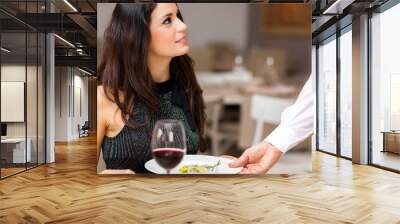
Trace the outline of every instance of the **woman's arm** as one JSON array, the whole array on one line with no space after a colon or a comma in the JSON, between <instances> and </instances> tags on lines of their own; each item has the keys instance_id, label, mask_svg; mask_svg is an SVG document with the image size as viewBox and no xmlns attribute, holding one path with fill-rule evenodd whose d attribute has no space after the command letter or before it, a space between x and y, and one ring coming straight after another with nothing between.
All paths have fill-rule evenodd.
<instances>
[{"instance_id":1,"label":"woman's arm","mask_svg":"<svg viewBox=\"0 0 400 224\"><path fill-rule=\"evenodd\" d=\"M101 147L107 128L106 116L103 116L105 115L107 106L105 102L105 97L102 86L98 86L97 89L97 159L99 159Z\"/></svg>"},{"instance_id":2,"label":"woman's arm","mask_svg":"<svg viewBox=\"0 0 400 224\"><path fill-rule=\"evenodd\" d=\"M98 86L97 89L97 161L98 159L97 164L100 165L104 164L104 162L100 161L100 155L102 143L105 135L106 135L109 125L108 118L113 117L115 117L113 115L109 116L109 111L115 111L111 108L112 106L109 101L106 97L102 86ZM105 166L103 167L98 167L98 174L135 174L132 170L128 169L122 169L108 170Z\"/></svg>"}]
</instances>

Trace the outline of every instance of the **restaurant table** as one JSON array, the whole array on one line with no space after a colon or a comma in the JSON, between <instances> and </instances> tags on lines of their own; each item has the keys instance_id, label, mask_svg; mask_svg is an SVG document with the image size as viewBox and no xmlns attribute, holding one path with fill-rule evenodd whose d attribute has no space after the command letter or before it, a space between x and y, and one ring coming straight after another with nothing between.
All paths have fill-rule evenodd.
<instances>
[{"instance_id":1,"label":"restaurant table","mask_svg":"<svg viewBox=\"0 0 400 224\"><path fill-rule=\"evenodd\" d=\"M232 105L239 106L239 126L238 147L244 149L251 146L254 134L256 123L250 116L251 112L250 110L251 106L251 96L254 94L259 94L268 96L279 97L290 99L295 99L301 89L290 86L277 85L273 87L262 85L262 81L258 79L253 80L241 85L212 86L203 86L203 96L205 103L215 100L215 98L222 98L225 106ZM271 132L275 126L266 124L264 128L264 132Z\"/></svg>"},{"instance_id":2,"label":"restaurant table","mask_svg":"<svg viewBox=\"0 0 400 224\"><path fill-rule=\"evenodd\" d=\"M383 134L383 147L382 152L390 152L398 154L400 154L400 131L384 131L380 132Z\"/></svg>"},{"instance_id":3,"label":"restaurant table","mask_svg":"<svg viewBox=\"0 0 400 224\"><path fill-rule=\"evenodd\" d=\"M301 82L295 82L296 85L292 84L292 85L280 83L273 85L265 85L263 79L260 77L252 77L248 71L244 70L237 70L239 71L225 72L221 73L213 72L207 72L197 73L196 77L203 91L203 96L205 103L214 101L217 98L222 98L224 106L239 106L239 127L237 139L238 147L244 149L251 146L255 130L256 122L250 117L251 99L252 95L256 94L289 99L295 99L301 90ZM277 126L266 124L264 127L263 133L269 133Z\"/></svg>"},{"instance_id":4,"label":"restaurant table","mask_svg":"<svg viewBox=\"0 0 400 224\"><path fill-rule=\"evenodd\" d=\"M4 160L5 165L6 164L24 164L27 162L31 162L31 158L32 152L31 153L32 143L32 139L30 138L24 139L26 138L14 138L8 137L6 138L2 138L1 140L1 144L2 150L1 157L0 159ZM27 145L27 147L24 146Z\"/></svg>"},{"instance_id":5,"label":"restaurant table","mask_svg":"<svg viewBox=\"0 0 400 224\"><path fill-rule=\"evenodd\" d=\"M203 96L206 103L207 103L208 99L212 100L217 97L222 97L224 105L235 105L239 106L245 101L244 95L241 89L246 87L253 86L261 85L263 81L261 78L256 78L252 77L250 72L246 70L238 70L240 71L224 72L208 72L198 73L196 77L200 85L203 90Z\"/></svg>"}]
</instances>

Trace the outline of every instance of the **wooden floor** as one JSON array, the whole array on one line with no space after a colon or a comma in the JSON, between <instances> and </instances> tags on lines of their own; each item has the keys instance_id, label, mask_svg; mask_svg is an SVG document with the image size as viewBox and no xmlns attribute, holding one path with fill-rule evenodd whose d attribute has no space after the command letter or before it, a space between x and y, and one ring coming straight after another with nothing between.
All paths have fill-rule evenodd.
<instances>
[{"instance_id":1,"label":"wooden floor","mask_svg":"<svg viewBox=\"0 0 400 224\"><path fill-rule=\"evenodd\" d=\"M25 171L25 170L34 168L38 165L35 163L28 163L26 168L25 165L26 164L18 164L18 166L17 167L13 167L1 168L1 178L3 178Z\"/></svg>"},{"instance_id":2,"label":"wooden floor","mask_svg":"<svg viewBox=\"0 0 400 224\"><path fill-rule=\"evenodd\" d=\"M286 177L282 176L186 177L132 177L124 176L102 177L96 175L96 160L95 137L68 144L57 144L56 163L34 169L0 181L0 223L178 223L386 223L400 223L400 175L368 166L351 165L351 162L318 152L313 153L313 173Z\"/></svg>"},{"instance_id":3,"label":"wooden floor","mask_svg":"<svg viewBox=\"0 0 400 224\"><path fill-rule=\"evenodd\" d=\"M26 170L24 166L23 168L17 167L19 168L1 168L1 176L2 178L5 177L21 172Z\"/></svg>"},{"instance_id":4,"label":"wooden floor","mask_svg":"<svg viewBox=\"0 0 400 224\"><path fill-rule=\"evenodd\" d=\"M373 158L373 160L374 164L375 164L391 168L396 170L400 170L400 154L392 153L393 152L388 152L374 151Z\"/></svg>"}]
</instances>

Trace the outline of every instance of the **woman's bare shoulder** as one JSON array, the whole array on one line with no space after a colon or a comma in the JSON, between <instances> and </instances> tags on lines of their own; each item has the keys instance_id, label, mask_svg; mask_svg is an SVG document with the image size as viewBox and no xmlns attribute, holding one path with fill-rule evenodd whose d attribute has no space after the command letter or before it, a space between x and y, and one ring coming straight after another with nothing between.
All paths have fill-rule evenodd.
<instances>
[{"instance_id":1,"label":"woman's bare shoulder","mask_svg":"<svg viewBox=\"0 0 400 224\"><path fill-rule=\"evenodd\" d=\"M114 125L116 125L119 127L124 124L120 117L121 112L116 102L113 101L114 96L110 93L110 91L105 88L101 85L97 87L97 110L99 119L105 121L109 124L109 128L112 130ZM107 97L106 92L107 91L109 92L108 96L110 97ZM119 128L114 128L117 129Z\"/></svg>"},{"instance_id":2,"label":"woman's bare shoulder","mask_svg":"<svg viewBox=\"0 0 400 224\"><path fill-rule=\"evenodd\" d=\"M105 100L107 99L105 89L103 85L99 85L98 87L97 85L97 98L98 102L100 100Z\"/></svg>"},{"instance_id":3,"label":"woman's bare shoulder","mask_svg":"<svg viewBox=\"0 0 400 224\"><path fill-rule=\"evenodd\" d=\"M100 85L98 86L97 87L97 104L100 106L109 106L116 105L113 99L113 97L109 90L107 90L101 85ZM106 90L108 93L109 94L106 94Z\"/></svg>"},{"instance_id":4,"label":"woman's bare shoulder","mask_svg":"<svg viewBox=\"0 0 400 224\"><path fill-rule=\"evenodd\" d=\"M101 85L100 85L98 86L97 87L97 100L101 102L102 103L110 103L115 104L114 95L112 95L111 90ZM119 91L119 98L122 103L124 96L123 95L122 91Z\"/></svg>"},{"instance_id":5,"label":"woman's bare shoulder","mask_svg":"<svg viewBox=\"0 0 400 224\"><path fill-rule=\"evenodd\" d=\"M115 102L114 102L109 98L107 96L103 87L104 86L97 86L97 109L99 113L105 115L105 117L107 117L113 113L114 113L117 108L117 106ZM108 95L111 97L112 97L110 94Z\"/></svg>"}]
</instances>

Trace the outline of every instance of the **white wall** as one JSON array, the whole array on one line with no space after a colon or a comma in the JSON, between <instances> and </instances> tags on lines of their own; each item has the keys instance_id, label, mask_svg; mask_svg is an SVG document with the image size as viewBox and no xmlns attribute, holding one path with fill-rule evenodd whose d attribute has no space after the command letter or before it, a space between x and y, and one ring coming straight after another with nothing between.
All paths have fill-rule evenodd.
<instances>
[{"instance_id":1,"label":"white wall","mask_svg":"<svg viewBox=\"0 0 400 224\"><path fill-rule=\"evenodd\" d=\"M116 3L98 3L97 6L97 63L100 63L102 52L103 40L104 32L108 25L111 19L112 13L115 7Z\"/></svg>"},{"instance_id":2,"label":"white wall","mask_svg":"<svg viewBox=\"0 0 400 224\"><path fill-rule=\"evenodd\" d=\"M25 65L21 65L15 64L13 65L9 64L11 65L2 65L1 68L1 80L4 81L20 81L25 82ZM28 70L32 69L33 68L28 66Z\"/></svg>"},{"instance_id":3,"label":"white wall","mask_svg":"<svg viewBox=\"0 0 400 224\"><path fill-rule=\"evenodd\" d=\"M26 74L26 68L28 73L29 74L36 73L36 67L30 66L25 67L25 65L11 64L7 65L1 65L1 81L11 81L26 82L25 78ZM25 122L7 122L7 137L25 137ZM36 89L34 89L34 93L30 93L28 90L27 97L28 97L27 101L28 103L34 101L31 99L36 97ZM36 114L34 114L34 117L31 117L32 114L28 113L28 121L35 119L36 122ZM7 108L1 108L1 110L7 110ZM29 129L32 125L27 125ZM28 129L28 138L30 132ZM32 84L36 85L36 82ZM35 106L36 108L36 103Z\"/></svg>"},{"instance_id":4,"label":"white wall","mask_svg":"<svg viewBox=\"0 0 400 224\"><path fill-rule=\"evenodd\" d=\"M232 4L216 3L179 3L179 7L183 16L184 21L188 26L189 43L191 47L196 48L204 47L211 41L228 42L234 45L239 50L244 50L247 44L248 26L248 5L239 3Z\"/></svg>"},{"instance_id":5,"label":"white wall","mask_svg":"<svg viewBox=\"0 0 400 224\"><path fill-rule=\"evenodd\" d=\"M44 144L45 146L44 137L44 96L44 75L42 72L42 67L30 66L29 64L26 68L25 64L3 64L1 67L1 81L11 81L26 82L26 105L22 109L24 114L26 112L27 119L23 122L7 122L7 137L12 138L25 138L25 134L29 140L30 138L32 157L32 161L36 163L36 157L39 158L39 163L44 163ZM1 108L2 111L6 110L10 110L10 108ZM37 153L40 155L37 157ZM9 112L13 111L6 111Z\"/></svg>"},{"instance_id":6,"label":"white wall","mask_svg":"<svg viewBox=\"0 0 400 224\"><path fill-rule=\"evenodd\" d=\"M25 73L26 73L25 69L26 69L24 64L24 66L16 64L12 65L2 65L1 68L1 80L4 81L20 81L25 82ZM25 123L23 122L10 122L12 123L7 123L7 137L25 137ZM1 108L1 110L7 109L5 108ZM32 69L28 67L28 70Z\"/></svg>"},{"instance_id":7,"label":"white wall","mask_svg":"<svg viewBox=\"0 0 400 224\"><path fill-rule=\"evenodd\" d=\"M71 97L74 99L74 107L75 113L72 114L73 116L71 127L72 127L70 135L71 135L71 138L78 138L79 136L78 130L77 128L78 124L83 125L85 121L88 121L88 77L82 77L80 72L76 74L77 70L75 70L74 81L74 83L73 83L75 91L73 92L74 96ZM81 114L78 107L81 106ZM80 89L80 93L76 92ZM79 98L79 93L80 95L80 99ZM81 101L80 103L79 100Z\"/></svg>"},{"instance_id":8,"label":"white wall","mask_svg":"<svg viewBox=\"0 0 400 224\"><path fill-rule=\"evenodd\" d=\"M226 42L230 43L239 50L244 50L247 45L248 25L248 5L238 3L234 4L212 3L179 3L178 5L183 16L184 21L188 26L189 43L192 48L201 48L206 46L210 42ZM100 3L98 6L98 27L97 31L98 37L98 44L102 44L102 37L105 29L109 22L115 3ZM100 51L97 55L101 55Z\"/></svg>"},{"instance_id":9,"label":"white wall","mask_svg":"<svg viewBox=\"0 0 400 224\"><path fill-rule=\"evenodd\" d=\"M68 67L56 67L55 100L55 141L67 141L79 138L78 137L78 124L83 125L88 119L88 78L83 76L83 73L74 68ZM76 105L82 105L82 114L79 113L79 107ZM80 98L78 91L80 88Z\"/></svg>"},{"instance_id":10,"label":"white wall","mask_svg":"<svg viewBox=\"0 0 400 224\"><path fill-rule=\"evenodd\" d=\"M68 141L68 130L69 104L68 102L69 98L68 94L69 90L68 91L69 85L69 78L68 74L69 69L66 67L56 67L55 70L55 128L55 141Z\"/></svg>"}]
</instances>

